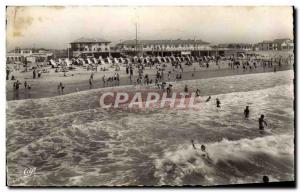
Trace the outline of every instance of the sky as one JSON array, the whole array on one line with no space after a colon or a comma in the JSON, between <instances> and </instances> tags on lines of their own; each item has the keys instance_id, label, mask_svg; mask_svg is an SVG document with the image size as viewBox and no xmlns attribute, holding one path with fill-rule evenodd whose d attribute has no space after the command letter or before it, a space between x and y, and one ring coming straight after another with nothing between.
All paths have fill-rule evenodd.
<instances>
[{"instance_id":1,"label":"sky","mask_svg":"<svg viewBox=\"0 0 300 192\"><path fill-rule=\"evenodd\" d=\"M136 30L135 25L138 24L138 39L199 39L213 44L226 43L257 43L264 40L272 40L278 38L289 38L293 39L293 8L288 6L275 7L277 6L244 7L182 6L131 7L93 6L64 6L43 7L33 6L31 7L7 7L6 14L6 44L8 50L16 47L31 48L66 49L70 42L82 37L89 38L99 38L111 41L114 44L124 40L130 40L135 39Z\"/></svg>"}]
</instances>

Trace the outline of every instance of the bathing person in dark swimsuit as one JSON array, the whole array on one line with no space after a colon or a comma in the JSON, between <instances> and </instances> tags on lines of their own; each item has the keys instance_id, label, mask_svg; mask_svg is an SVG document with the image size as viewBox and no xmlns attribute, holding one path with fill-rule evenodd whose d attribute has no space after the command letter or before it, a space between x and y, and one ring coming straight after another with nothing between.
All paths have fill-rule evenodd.
<instances>
[{"instance_id":1,"label":"bathing person in dark swimsuit","mask_svg":"<svg viewBox=\"0 0 300 192\"><path fill-rule=\"evenodd\" d=\"M249 118L249 112L250 114L249 106L246 106L245 111L244 109L244 114L245 118Z\"/></svg>"},{"instance_id":2,"label":"bathing person in dark swimsuit","mask_svg":"<svg viewBox=\"0 0 300 192\"><path fill-rule=\"evenodd\" d=\"M195 144L194 146L194 142L195 141L191 140L193 148L196 149Z\"/></svg>"},{"instance_id":3,"label":"bathing person in dark swimsuit","mask_svg":"<svg viewBox=\"0 0 300 192\"><path fill-rule=\"evenodd\" d=\"M211 98L211 96L209 96L206 100L206 102L209 102Z\"/></svg>"},{"instance_id":4,"label":"bathing person in dark swimsuit","mask_svg":"<svg viewBox=\"0 0 300 192\"><path fill-rule=\"evenodd\" d=\"M264 130L264 125L267 126L267 124L265 120L264 119L264 115L261 115L261 116L258 121L259 121L259 128L260 130Z\"/></svg>"},{"instance_id":5,"label":"bathing person in dark swimsuit","mask_svg":"<svg viewBox=\"0 0 300 192\"><path fill-rule=\"evenodd\" d=\"M217 97L216 102L216 104L218 108L222 107L220 105L221 103L219 99Z\"/></svg>"}]
</instances>

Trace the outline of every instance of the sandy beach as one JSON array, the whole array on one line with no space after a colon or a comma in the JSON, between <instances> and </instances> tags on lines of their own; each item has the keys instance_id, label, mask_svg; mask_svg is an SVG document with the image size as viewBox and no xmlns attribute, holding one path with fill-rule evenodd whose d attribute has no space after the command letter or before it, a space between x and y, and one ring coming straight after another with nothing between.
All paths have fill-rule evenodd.
<instances>
[{"instance_id":1,"label":"sandy beach","mask_svg":"<svg viewBox=\"0 0 300 192\"><path fill-rule=\"evenodd\" d=\"M55 69L50 67L46 67L50 73L42 73L41 78L33 79L32 75L32 71L25 72L17 71L13 71L12 74L15 78L21 82L20 90L16 93L13 88L13 84L15 81L11 80L7 80L6 88L7 100L23 99L40 98L60 95L57 89L58 84L61 82L65 85L64 94L66 94L91 89L102 88L104 87L102 79L105 74L105 78L111 77L117 72L120 76L120 86L125 85L130 85L134 84L130 81L128 73L127 75L125 65L120 65L120 70L117 71L109 64L99 66L109 69L106 71L89 71L81 67L76 67L76 69L67 72L65 77L63 72L55 72ZM183 65L182 81L183 80L199 79L208 78L255 73L274 72L274 67L266 68L259 66L255 69L246 71L241 68L237 69L230 69L226 61L221 61L219 67L211 60L209 68L199 66L195 61L191 66ZM165 64L164 81L169 82L176 81L174 68L171 64L167 63ZM150 79L154 82L156 71L157 71L155 67L146 67L144 73L149 75ZM273 63L276 67L276 71L288 70L294 67L290 64L283 64L279 67L277 63ZM91 87L89 84L89 78L92 73L94 73L93 84ZM25 81L31 86L31 90L25 90L23 84ZM138 74L137 69L134 69L133 79L136 79ZM169 79L167 76L167 71L173 71Z\"/></svg>"}]
</instances>

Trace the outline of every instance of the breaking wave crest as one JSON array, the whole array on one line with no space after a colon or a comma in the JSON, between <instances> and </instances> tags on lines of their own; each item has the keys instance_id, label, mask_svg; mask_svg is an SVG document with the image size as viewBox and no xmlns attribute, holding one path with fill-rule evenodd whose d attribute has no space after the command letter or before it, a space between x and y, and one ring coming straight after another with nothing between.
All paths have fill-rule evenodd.
<instances>
[{"instance_id":1,"label":"breaking wave crest","mask_svg":"<svg viewBox=\"0 0 300 192\"><path fill-rule=\"evenodd\" d=\"M155 175L159 180L160 184L165 185L180 185L185 184L216 185L246 183L253 183L262 182L263 175L270 175L270 181L282 181L293 180L293 172L294 166L293 155L294 151L293 136L287 135L279 135L275 136L268 136L260 138L250 139L243 139L235 141L229 141L224 139L220 142L210 143L206 144L206 152L200 151L200 144L196 146L196 151L191 144L182 144L176 149L172 151L165 151L162 158L154 161L156 169Z\"/></svg>"}]
</instances>

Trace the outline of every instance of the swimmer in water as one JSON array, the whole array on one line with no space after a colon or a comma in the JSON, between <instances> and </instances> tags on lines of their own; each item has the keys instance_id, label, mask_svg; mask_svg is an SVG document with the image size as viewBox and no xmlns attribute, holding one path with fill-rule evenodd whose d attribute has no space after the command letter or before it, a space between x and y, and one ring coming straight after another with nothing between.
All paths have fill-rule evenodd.
<instances>
[{"instance_id":1,"label":"swimmer in water","mask_svg":"<svg viewBox=\"0 0 300 192\"><path fill-rule=\"evenodd\" d=\"M211 98L211 96L209 96L206 100L206 102L209 102Z\"/></svg>"},{"instance_id":2,"label":"swimmer in water","mask_svg":"<svg viewBox=\"0 0 300 192\"><path fill-rule=\"evenodd\" d=\"M193 148L196 149L195 145L193 140L191 140Z\"/></svg>"},{"instance_id":3,"label":"swimmer in water","mask_svg":"<svg viewBox=\"0 0 300 192\"><path fill-rule=\"evenodd\" d=\"M264 130L264 125L267 126L267 123L264 119L264 115L262 114L258 121L259 121L259 130Z\"/></svg>"},{"instance_id":4,"label":"swimmer in water","mask_svg":"<svg viewBox=\"0 0 300 192\"><path fill-rule=\"evenodd\" d=\"M205 145L201 145L201 149L203 152L207 152L205 151L206 149Z\"/></svg>"},{"instance_id":5,"label":"swimmer in water","mask_svg":"<svg viewBox=\"0 0 300 192\"><path fill-rule=\"evenodd\" d=\"M244 109L244 114L245 118L249 118L249 112L250 114L249 106L246 106L245 111Z\"/></svg>"},{"instance_id":6,"label":"swimmer in water","mask_svg":"<svg viewBox=\"0 0 300 192\"><path fill-rule=\"evenodd\" d=\"M211 160L209 156L207 151L206 150L206 149L205 145L201 145L201 151L203 152L202 156L206 158L211 161Z\"/></svg>"},{"instance_id":7,"label":"swimmer in water","mask_svg":"<svg viewBox=\"0 0 300 192\"><path fill-rule=\"evenodd\" d=\"M267 176L263 176L263 182L265 183L269 183L269 177Z\"/></svg>"},{"instance_id":8,"label":"swimmer in water","mask_svg":"<svg viewBox=\"0 0 300 192\"><path fill-rule=\"evenodd\" d=\"M216 102L216 104L218 108L222 107L220 105L221 103L219 99L217 97Z\"/></svg>"}]
</instances>

